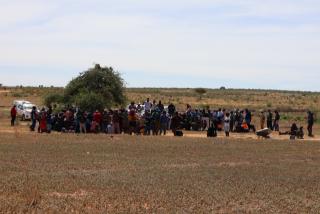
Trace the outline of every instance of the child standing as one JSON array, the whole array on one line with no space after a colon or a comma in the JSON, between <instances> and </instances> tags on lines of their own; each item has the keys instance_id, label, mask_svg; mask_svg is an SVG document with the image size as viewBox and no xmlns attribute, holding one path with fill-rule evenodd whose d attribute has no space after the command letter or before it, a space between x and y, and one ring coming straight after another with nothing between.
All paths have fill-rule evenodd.
<instances>
[{"instance_id":1,"label":"child standing","mask_svg":"<svg viewBox=\"0 0 320 214\"><path fill-rule=\"evenodd\" d=\"M229 138L230 130L230 123L231 119L230 117L230 113L227 113L224 119L224 130L227 138L228 136Z\"/></svg>"}]
</instances>

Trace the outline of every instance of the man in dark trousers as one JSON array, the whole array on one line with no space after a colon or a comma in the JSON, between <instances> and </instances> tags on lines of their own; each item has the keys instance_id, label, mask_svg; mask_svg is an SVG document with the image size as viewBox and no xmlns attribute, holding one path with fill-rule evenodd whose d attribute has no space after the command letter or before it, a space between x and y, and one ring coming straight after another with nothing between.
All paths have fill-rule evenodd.
<instances>
[{"instance_id":1,"label":"man in dark trousers","mask_svg":"<svg viewBox=\"0 0 320 214\"><path fill-rule=\"evenodd\" d=\"M310 137L314 137L313 132L314 118L314 114L310 111L308 111L308 136Z\"/></svg>"},{"instance_id":2,"label":"man in dark trousers","mask_svg":"<svg viewBox=\"0 0 320 214\"><path fill-rule=\"evenodd\" d=\"M271 111L272 110L268 110L267 119L267 128L271 130L273 130L273 115Z\"/></svg>"},{"instance_id":3,"label":"man in dark trousers","mask_svg":"<svg viewBox=\"0 0 320 214\"><path fill-rule=\"evenodd\" d=\"M34 106L32 107L31 116L31 123L32 123L30 127L31 132L32 131L35 131L36 123L36 122L38 118L38 114L36 106Z\"/></svg>"},{"instance_id":4,"label":"man in dark trousers","mask_svg":"<svg viewBox=\"0 0 320 214\"><path fill-rule=\"evenodd\" d=\"M11 126L14 126L15 124L15 122L17 114L16 105L14 105L11 109Z\"/></svg>"},{"instance_id":5,"label":"man in dark trousers","mask_svg":"<svg viewBox=\"0 0 320 214\"><path fill-rule=\"evenodd\" d=\"M280 127L279 126L280 118L281 118L279 113L276 109L275 113L274 126L273 125L274 131L278 131L279 132Z\"/></svg>"}]
</instances>

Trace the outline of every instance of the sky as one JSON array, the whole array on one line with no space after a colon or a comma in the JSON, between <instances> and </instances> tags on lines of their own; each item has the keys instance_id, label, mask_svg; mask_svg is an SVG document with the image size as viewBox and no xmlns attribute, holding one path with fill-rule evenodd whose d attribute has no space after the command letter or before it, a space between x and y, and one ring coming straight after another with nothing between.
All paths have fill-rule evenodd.
<instances>
[{"instance_id":1,"label":"sky","mask_svg":"<svg viewBox=\"0 0 320 214\"><path fill-rule=\"evenodd\" d=\"M216 88L222 86L229 88L251 88L320 91L320 0L166 0L157 1L145 0L9 0L0 0L0 83L13 86L20 85L29 85L64 86L74 77L98 63L104 66L111 66L120 72L128 87L197 87Z\"/></svg>"}]
</instances>

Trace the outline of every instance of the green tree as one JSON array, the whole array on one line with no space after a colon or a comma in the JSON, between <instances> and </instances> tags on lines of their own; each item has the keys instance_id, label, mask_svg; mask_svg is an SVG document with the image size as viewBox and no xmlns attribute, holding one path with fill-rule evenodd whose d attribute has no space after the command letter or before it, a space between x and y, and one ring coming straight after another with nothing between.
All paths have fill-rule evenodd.
<instances>
[{"instance_id":1,"label":"green tree","mask_svg":"<svg viewBox=\"0 0 320 214\"><path fill-rule=\"evenodd\" d=\"M50 106L50 105L62 103L64 98L62 94L56 93L51 93L46 95L45 95L44 99L44 103L46 106Z\"/></svg>"},{"instance_id":2,"label":"green tree","mask_svg":"<svg viewBox=\"0 0 320 214\"><path fill-rule=\"evenodd\" d=\"M76 78L71 81L67 86L65 90L65 100L70 104L74 104L77 96L90 93L91 95L96 94L101 97L106 106L110 106L123 105L126 99L124 93L124 82L120 75L118 71L114 71L112 67L102 67L98 64L93 68L89 69L89 70L82 73Z\"/></svg>"},{"instance_id":3,"label":"green tree","mask_svg":"<svg viewBox=\"0 0 320 214\"><path fill-rule=\"evenodd\" d=\"M199 96L200 100L201 100L203 95L207 93L206 89L202 88L197 88L194 90Z\"/></svg>"},{"instance_id":4,"label":"green tree","mask_svg":"<svg viewBox=\"0 0 320 214\"><path fill-rule=\"evenodd\" d=\"M82 108L86 110L91 110L102 109L106 107L118 106L125 104L126 98L124 94L125 86L124 82L119 73L111 67L102 67L98 64L96 64L95 67L88 70L82 73L76 78L69 82L65 89L64 98L64 104L77 105Z\"/></svg>"},{"instance_id":5,"label":"green tree","mask_svg":"<svg viewBox=\"0 0 320 214\"><path fill-rule=\"evenodd\" d=\"M79 94L75 96L74 101L76 106L80 107L80 109L82 109L93 112L96 110L102 110L106 107L110 107L108 104L108 103L101 94L99 94L92 92L86 91L88 92L82 92Z\"/></svg>"}]
</instances>

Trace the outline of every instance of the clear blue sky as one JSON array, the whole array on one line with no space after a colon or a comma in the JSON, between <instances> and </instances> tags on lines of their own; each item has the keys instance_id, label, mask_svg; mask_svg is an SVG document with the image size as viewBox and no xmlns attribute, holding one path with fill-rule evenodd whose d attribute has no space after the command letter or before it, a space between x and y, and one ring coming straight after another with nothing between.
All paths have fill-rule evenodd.
<instances>
[{"instance_id":1,"label":"clear blue sky","mask_svg":"<svg viewBox=\"0 0 320 214\"><path fill-rule=\"evenodd\" d=\"M214 88L222 86L234 88L263 88L320 91L319 83L320 75L320 0L314 0L163 0L159 1L141 0L46 0L0 0L0 83L7 85L50 85L63 86L73 77L97 63L113 67L121 72L129 87L207 87Z\"/></svg>"}]
</instances>

